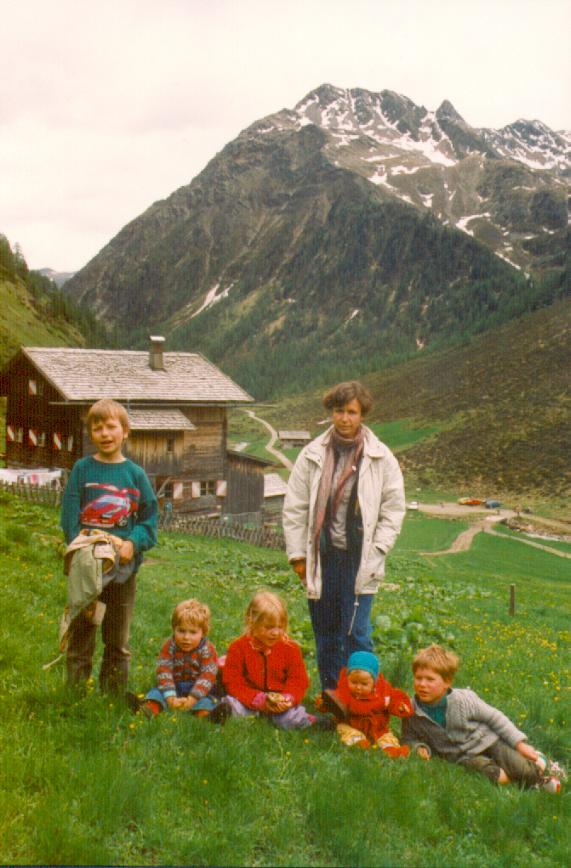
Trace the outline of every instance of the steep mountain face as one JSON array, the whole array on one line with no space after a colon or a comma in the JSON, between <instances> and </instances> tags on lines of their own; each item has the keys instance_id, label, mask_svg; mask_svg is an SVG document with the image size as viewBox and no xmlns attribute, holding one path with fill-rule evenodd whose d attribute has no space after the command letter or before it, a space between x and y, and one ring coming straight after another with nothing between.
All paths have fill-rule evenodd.
<instances>
[{"instance_id":1,"label":"steep mountain face","mask_svg":"<svg viewBox=\"0 0 571 868\"><path fill-rule=\"evenodd\" d=\"M325 85L312 92L292 110L283 110L251 125L221 151L199 176L126 226L83 270L66 283L66 289L91 307L99 317L120 330L128 326L134 341L150 328L167 332L170 347L201 348L259 396L269 394L287 377L290 382L368 369L394 355L482 328L552 299L562 282L567 221L565 180L569 173L568 140L537 122L520 121L498 131L472 129L448 101L434 113L391 91L346 90ZM550 278L550 291L538 290L538 276Z\"/></svg>"}]
</instances>

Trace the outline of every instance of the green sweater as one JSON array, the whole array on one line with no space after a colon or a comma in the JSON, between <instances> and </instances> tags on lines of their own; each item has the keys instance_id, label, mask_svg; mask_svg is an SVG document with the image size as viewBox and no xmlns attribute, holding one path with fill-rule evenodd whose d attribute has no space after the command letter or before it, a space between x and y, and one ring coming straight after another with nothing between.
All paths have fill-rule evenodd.
<instances>
[{"instance_id":1,"label":"green sweater","mask_svg":"<svg viewBox=\"0 0 571 868\"><path fill-rule=\"evenodd\" d=\"M157 540L157 528L158 506L156 497L150 482L143 468L128 459L118 463L107 463L97 460L92 456L86 456L75 463L63 495L61 515L61 526L68 544L85 528L103 529L121 538L130 540L134 544L137 567L142 559L140 554L155 545Z\"/></svg>"}]
</instances>

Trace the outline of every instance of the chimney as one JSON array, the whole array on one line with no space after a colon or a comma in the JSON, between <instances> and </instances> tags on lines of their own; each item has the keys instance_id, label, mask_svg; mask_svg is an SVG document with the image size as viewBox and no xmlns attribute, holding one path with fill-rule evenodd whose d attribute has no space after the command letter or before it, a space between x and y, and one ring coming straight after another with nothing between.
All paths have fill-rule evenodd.
<instances>
[{"instance_id":1,"label":"chimney","mask_svg":"<svg viewBox=\"0 0 571 868\"><path fill-rule=\"evenodd\" d=\"M155 371L164 370L163 347L165 338L161 336L150 336L149 363L150 368Z\"/></svg>"}]
</instances>

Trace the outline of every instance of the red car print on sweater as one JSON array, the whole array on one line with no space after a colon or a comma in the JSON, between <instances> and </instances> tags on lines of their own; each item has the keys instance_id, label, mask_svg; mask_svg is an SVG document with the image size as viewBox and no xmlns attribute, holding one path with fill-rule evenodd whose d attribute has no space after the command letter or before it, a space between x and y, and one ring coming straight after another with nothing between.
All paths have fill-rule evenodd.
<instances>
[{"instance_id":1,"label":"red car print on sweater","mask_svg":"<svg viewBox=\"0 0 571 868\"><path fill-rule=\"evenodd\" d=\"M125 527L131 514L137 512L140 493L137 489L121 488L110 484L98 483L87 483L86 488L95 489L101 489L102 493L89 502L80 513L80 520L81 524L100 528Z\"/></svg>"}]
</instances>

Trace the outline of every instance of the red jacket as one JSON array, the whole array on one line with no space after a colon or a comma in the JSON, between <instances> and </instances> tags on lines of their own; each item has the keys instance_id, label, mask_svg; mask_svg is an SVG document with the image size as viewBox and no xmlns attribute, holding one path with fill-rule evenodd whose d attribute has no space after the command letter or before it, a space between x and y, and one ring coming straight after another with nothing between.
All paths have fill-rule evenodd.
<instances>
[{"instance_id":1,"label":"red jacket","mask_svg":"<svg viewBox=\"0 0 571 868\"><path fill-rule=\"evenodd\" d=\"M223 671L223 683L227 693L235 697L247 707L254 708L253 701L256 695L261 692L275 692L291 694L295 705L300 704L309 684L309 680L299 645L294 641L286 637L278 642L271 648L260 645L250 635L245 634L233 642L229 646Z\"/></svg>"},{"instance_id":2,"label":"red jacket","mask_svg":"<svg viewBox=\"0 0 571 868\"><path fill-rule=\"evenodd\" d=\"M394 688L379 674L372 694L362 699L356 699L351 695L347 678L346 668L342 668L335 694L347 708L347 723L365 734L369 741L374 742L381 736L389 731L389 719L391 714L402 718L411 717L414 712L411 700L405 692Z\"/></svg>"}]
</instances>

